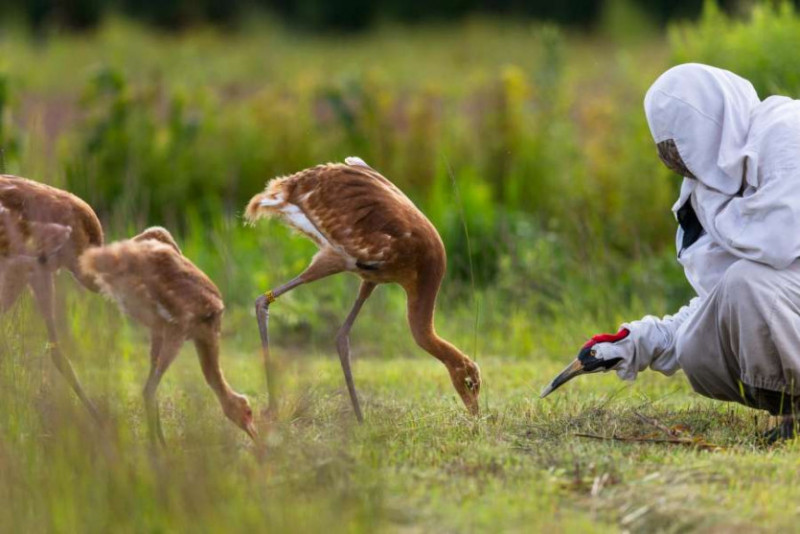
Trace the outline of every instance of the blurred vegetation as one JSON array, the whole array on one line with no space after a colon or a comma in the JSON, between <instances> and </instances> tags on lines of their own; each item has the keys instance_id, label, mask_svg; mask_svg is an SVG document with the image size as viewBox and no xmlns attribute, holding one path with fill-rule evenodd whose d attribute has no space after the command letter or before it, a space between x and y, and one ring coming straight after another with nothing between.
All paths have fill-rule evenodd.
<instances>
[{"instance_id":1,"label":"blurred vegetation","mask_svg":"<svg viewBox=\"0 0 800 534\"><path fill-rule=\"evenodd\" d=\"M178 233L187 252L221 287L234 317L245 321L254 295L299 273L313 252L313 246L275 224L253 229L243 228L239 216L246 202L269 178L357 154L402 187L439 228L448 249L450 277L445 285L446 331L470 343L476 304L480 309L481 350L519 355L546 354L562 344L643 314L671 312L689 299L690 291L674 258L674 221L669 211L679 183L657 160L640 104L647 86L671 63L690 60L720 64L751 78L762 92L796 91L795 42L800 19L790 4L757 7L748 20L734 19L709 2L700 21L672 27L668 42L659 37L631 43L614 32L576 40L555 26L484 20L452 26L386 29L360 36L303 38L267 20L235 35L207 31L175 37L156 34L115 18L93 36L67 37L33 45L25 32L5 30L0 45L0 131L8 171L62 185L88 201L102 218L111 237L129 236L149 224L163 224ZM292 293L275 319L290 332L277 340L327 344L354 294L353 281L344 278ZM377 297L375 320L382 324L376 347L385 339L406 338L393 353L414 349L405 331L402 293L395 289Z\"/></svg>"},{"instance_id":2,"label":"blurred vegetation","mask_svg":"<svg viewBox=\"0 0 800 534\"><path fill-rule=\"evenodd\" d=\"M375 24L390 21L413 23L436 21L450 22L472 15L501 15L548 21L566 25L585 27L595 26L603 17L604 12L620 0L563 0L556 2L541 0L430 0L426 2L411 2L400 0L230 0L223 1L203 0L0 0L0 15L17 18L38 32L54 28L83 31L97 27L109 15L124 14L164 30L177 30L207 24L229 27L238 25L255 13L275 13L294 26L319 31L363 30ZM670 20L696 17L701 10L702 0L624 0L647 12L648 16L662 24ZM723 5L731 11L750 4L744 0L724 0Z\"/></svg>"},{"instance_id":3,"label":"blurred vegetation","mask_svg":"<svg viewBox=\"0 0 800 534\"><path fill-rule=\"evenodd\" d=\"M792 3L784 2L756 4L747 19L735 18L725 14L711 1L707 1L702 18L695 24L678 25L670 30L674 61L679 62L704 62L732 70L748 79L753 83L762 99L773 94L781 94L794 97L800 96L800 71L796 67L800 62L800 48L798 44L800 33L800 16Z\"/></svg>"},{"instance_id":4,"label":"blurred vegetation","mask_svg":"<svg viewBox=\"0 0 800 534\"><path fill-rule=\"evenodd\" d=\"M448 250L450 276L445 288L448 332L472 331L476 303L484 310L479 323L484 351L537 355L596 328L609 329L644 312L667 313L687 301L691 293L674 259L672 204L679 182L657 161L640 104L646 87L671 63L693 60L719 64L751 78L761 91L796 91L795 42L800 19L789 3L757 7L746 21L725 14L710 2L698 22L672 27L667 43L660 36L629 43L612 22L645 16L622 7L599 37L573 38L555 26L477 19L457 25L386 29L355 37L302 37L266 19L236 34L205 31L175 37L156 34L115 18L91 36L65 36L34 45L25 31L5 29L0 40L0 133L7 170L64 186L92 204L113 238L129 235L152 223L176 230L188 252L223 289L233 317L249 307L254 295L297 274L313 252L313 246L275 224L255 229L242 228L239 216L246 201L272 177L350 155L361 156L404 189L440 229ZM327 343L352 298L352 280L334 280L289 296L277 321L295 334L278 339ZM404 336L402 294L395 289L377 298L383 340Z\"/></svg>"}]
</instances>

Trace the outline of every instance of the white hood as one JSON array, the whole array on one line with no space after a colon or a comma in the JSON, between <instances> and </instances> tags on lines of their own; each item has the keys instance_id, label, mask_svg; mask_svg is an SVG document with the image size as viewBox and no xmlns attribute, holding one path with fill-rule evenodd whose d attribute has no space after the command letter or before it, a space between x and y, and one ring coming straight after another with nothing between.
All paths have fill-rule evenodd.
<instances>
[{"instance_id":1,"label":"white hood","mask_svg":"<svg viewBox=\"0 0 800 534\"><path fill-rule=\"evenodd\" d=\"M651 133L656 143L672 138L685 165L697 177L697 181L689 179L684 181L677 210L686 200L698 181L707 187L730 196L737 194L742 188L746 145L751 113L760 101L754 88L750 82L728 71L699 64L685 64L674 67L660 76L647 92L644 103L647 118Z\"/></svg>"},{"instance_id":2,"label":"white hood","mask_svg":"<svg viewBox=\"0 0 800 534\"><path fill-rule=\"evenodd\" d=\"M786 267L800 256L800 103L783 97L772 97L761 103L751 83L728 71L698 64L684 64L668 70L649 88L644 104L649 127L656 143L672 138L684 163L697 179L684 178L679 199L672 208L675 212L690 198L701 223L714 242L734 256L768 264L778 268Z\"/></svg>"}]
</instances>

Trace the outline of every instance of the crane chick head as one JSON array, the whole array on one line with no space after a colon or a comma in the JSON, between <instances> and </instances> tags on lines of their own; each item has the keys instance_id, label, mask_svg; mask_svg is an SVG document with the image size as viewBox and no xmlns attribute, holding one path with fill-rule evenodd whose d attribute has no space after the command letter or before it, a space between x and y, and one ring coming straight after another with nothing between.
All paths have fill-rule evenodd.
<instances>
[{"instance_id":1,"label":"crane chick head","mask_svg":"<svg viewBox=\"0 0 800 534\"><path fill-rule=\"evenodd\" d=\"M462 366L450 368L451 380L456 390L459 394L468 410L474 415L479 415L479 398L481 386L481 375L479 367L475 362L468 361Z\"/></svg>"},{"instance_id":2,"label":"crane chick head","mask_svg":"<svg viewBox=\"0 0 800 534\"><path fill-rule=\"evenodd\" d=\"M243 430L255 441L258 434L254 422L252 409L246 396L233 393L223 404L223 409L226 416L235 424Z\"/></svg>"}]
</instances>

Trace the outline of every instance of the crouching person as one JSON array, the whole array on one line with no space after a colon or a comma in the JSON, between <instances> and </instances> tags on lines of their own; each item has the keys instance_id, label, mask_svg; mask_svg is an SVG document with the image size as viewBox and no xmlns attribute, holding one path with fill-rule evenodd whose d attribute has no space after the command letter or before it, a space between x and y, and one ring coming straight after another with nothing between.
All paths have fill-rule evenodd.
<instances>
[{"instance_id":1,"label":"crouching person","mask_svg":"<svg viewBox=\"0 0 800 534\"><path fill-rule=\"evenodd\" d=\"M678 259L698 296L674 315L658 318L650 316L624 324L618 333L594 336L582 349L577 360L551 383L544 395L580 373L615 370L621 378L633 380L646 367L670 375L682 368L696 392L714 399L736 402L784 416L784 422L770 433L769 439L792 437L795 433L793 414L800 413L800 245L800 102L776 95L761 102L750 82L728 71L697 64L685 64L670 69L653 84L645 98L645 113L662 162L683 177L680 196L672 208L678 222L677 241Z\"/></svg>"}]
</instances>

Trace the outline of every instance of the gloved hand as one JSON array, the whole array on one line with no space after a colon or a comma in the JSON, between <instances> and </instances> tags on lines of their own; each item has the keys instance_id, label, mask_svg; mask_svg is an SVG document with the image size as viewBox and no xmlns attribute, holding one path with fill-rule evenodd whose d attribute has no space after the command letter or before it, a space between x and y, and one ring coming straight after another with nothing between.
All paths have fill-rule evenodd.
<instances>
[{"instance_id":1,"label":"gloved hand","mask_svg":"<svg viewBox=\"0 0 800 534\"><path fill-rule=\"evenodd\" d=\"M631 332L626 328L622 328L615 334L601 334L593 336L581 349L576 359L560 373L542 393L542 398L573 378L582 374L591 373L616 369L620 378L627 379L629 364L633 360L634 350L633 343L629 336Z\"/></svg>"}]
</instances>

